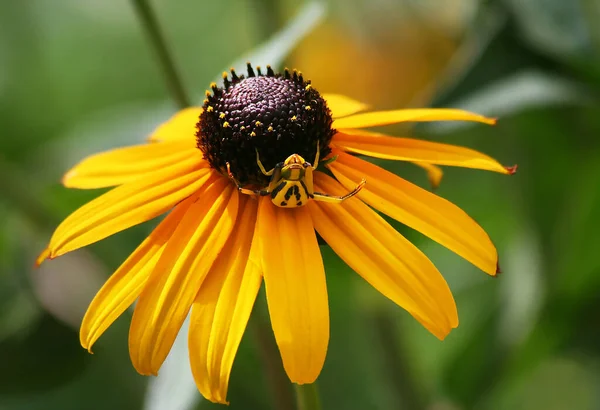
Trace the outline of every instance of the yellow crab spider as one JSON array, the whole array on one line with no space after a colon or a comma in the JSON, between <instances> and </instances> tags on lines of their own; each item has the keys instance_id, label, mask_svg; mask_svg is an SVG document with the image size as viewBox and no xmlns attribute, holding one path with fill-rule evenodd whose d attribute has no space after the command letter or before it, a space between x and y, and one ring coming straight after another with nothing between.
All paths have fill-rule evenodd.
<instances>
[{"instance_id":1,"label":"yellow crab spider","mask_svg":"<svg viewBox=\"0 0 600 410\"><path fill-rule=\"evenodd\" d=\"M314 166L307 162L299 154L292 154L283 162L279 163L271 170L267 171L260 160L258 150L257 153L257 164L262 173L266 176L271 176L270 183L265 189L255 190L245 188L239 183L231 173L229 163L227 163L227 169L229 177L235 182L240 193L250 195L265 196L270 195L272 201L276 206L286 208L294 208L306 205L309 199L313 199L317 201L336 203L340 203L358 193L366 183L365 179L351 191L343 196L334 196L323 193L314 192L313 177L313 171L318 167L320 151L318 144L317 149ZM328 162L335 160L335 157L326 161Z\"/></svg>"}]
</instances>

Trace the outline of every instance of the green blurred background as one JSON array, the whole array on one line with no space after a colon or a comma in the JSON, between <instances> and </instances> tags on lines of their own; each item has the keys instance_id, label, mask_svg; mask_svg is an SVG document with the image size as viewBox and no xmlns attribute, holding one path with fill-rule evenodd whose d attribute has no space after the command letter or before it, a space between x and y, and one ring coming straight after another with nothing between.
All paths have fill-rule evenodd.
<instances>
[{"instance_id":1,"label":"green blurred background","mask_svg":"<svg viewBox=\"0 0 600 410\"><path fill-rule=\"evenodd\" d=\"M329 353L319 382L324 409L600 409L600 111L597 103L600 90L600 1L592 0L330 0L304 20L292 20L310 6L293 0L153 0L153 5L187 88L197 102L218 73L253 50L275 63L292 48L281 64L301 69L319 91L343 93L380 109L423 106L462 107L501 118L496 127L459 124L420 125L410 131L420 137L479 149L508 165L519 164L519 172L512 177L464 169L446 169L438 194L458 204L484 227L498 247L503 274L493 279L427 238L395 224L435 262L455 293L461 324L441 343L407 314L372 289L324 246L332 319ZM78 345L78 326L89 302L100 285L153 227L151 222L33 269L33 261L61 219L100 192L68 190L59 185L61 174L86 154L138 142L177 109L165 87L160 69L131 3L125 0L1 0L0 15L0 410L59 409L207 409L219 407L202 400L189 381L185 347L179 347L158 378L141 377L131 366L127 351L128 314L119 320L96 345L93 357ZM257 314L235 361L229 396L232 409L285 409L292 392L283 375L267 323ZM377 163L426 187L423 171L409 164ZM389 126L385 132L405 135L407 129ZM292 33L292 40L276 33Z\"/></svg>"}]
</instances>

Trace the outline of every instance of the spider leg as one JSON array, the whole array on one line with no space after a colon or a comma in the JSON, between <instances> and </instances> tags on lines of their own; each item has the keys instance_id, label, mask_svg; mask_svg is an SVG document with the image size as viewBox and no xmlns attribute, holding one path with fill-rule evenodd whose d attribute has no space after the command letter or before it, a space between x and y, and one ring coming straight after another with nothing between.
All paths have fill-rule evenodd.
<instances>
[{"instance_id":1,"label":"spider leg","mask_svg":"<svg viewBox=\"0 0 600 410\"><path fill-rule=\"evenodd\" d=\"M248 195L265 196L270 194L270 190L269 189L255 190L244 188L243 187L236 178L235 178L230 169L230 165L227 161L226 165L229 178L235 183L239 192Z\"/></svg>"},{"instance_id":2,"label":"spider leg","mask_svg":"<svg viewBox=\"0 0 600 410\"><path fill-rule=\"evenodd\" d=\"M357 194L363 187L366 183L366 179L363 179L360 184L357 185L353 190L342 196L334 196L322 193L314 192L313 195L313 199L317 201L333 203L341 203L347 199Z\"/></svg>"},{"instance_id":3,"label":"spider leg","mask_svg":"<svg viewBox=\"0 0 600 410\"><path fill-rule=\"evenodd\" d=\"M259 158L259 153L257 149L255 149L256 153L256 156L257 164L262 173L267 176L272 176L274 172L277 167L274 168L267 172Z\"/></svg>"}]
</instances>

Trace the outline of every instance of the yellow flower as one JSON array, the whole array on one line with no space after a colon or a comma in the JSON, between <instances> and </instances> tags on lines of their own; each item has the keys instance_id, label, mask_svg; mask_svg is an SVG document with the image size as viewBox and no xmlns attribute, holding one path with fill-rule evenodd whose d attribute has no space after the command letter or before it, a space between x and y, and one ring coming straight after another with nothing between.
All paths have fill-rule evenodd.
<instances>
[{"instance_id":1,"label":"yellow flower","mask_svg":"<svg viewBox=\"0 0 600 410\"><path fill-rule=\"evenodd\" d=\"M231 367L263 278L272 325L286 371L291 381L301 384L314 382L323 367L329 339L329 313L325 274L315 230L349 266L380 292L402 307L441 340L458 324L456 306L447 283L427 257L380 217L372 207L434 239L492 276L496 274L498 252L483 229L455 205L352 154L423 164L437 180L442 173L433 164L483 169L508 174L512 172L488 156L466 148L373 133L362 129L402 122L456 120L493 124L495 120L456 109L414 109L358 113L367 109L364 104L339 95L320 95L298 72L275 74L269 66L266 75L248 65L248 77L224 74L224 87L212 83L203 107L183 109L155 131L147 144L117 149L86 158L65 175L63 182L66 187L87 189L117 186L71 214L57 229L38 261L54 258L171 211L108 280L91 303L81 325L81 344L88 350L117 317L137 300L129 334L130 357L137 371L146 375L157 374L190 310L189 349L192 370L200 392L211 401L225 402ZM334 178L300 160L301 175L285 171L288 157L314 159L319 152ZM357 195L337 204L325 201L349 193ZM273 168L274 176L264 174ZM359 182L368 181L362 190Z\"/></svg>"}]
</instances>

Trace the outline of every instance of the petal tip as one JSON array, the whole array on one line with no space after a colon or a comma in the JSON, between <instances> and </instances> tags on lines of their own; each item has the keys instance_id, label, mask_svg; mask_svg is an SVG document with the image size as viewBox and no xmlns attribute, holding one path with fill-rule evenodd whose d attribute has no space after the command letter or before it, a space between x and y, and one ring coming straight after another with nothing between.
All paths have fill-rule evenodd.
<instances>
[{"instance_id":1,"label":"petal tip","mask_svg":"<svg viewBox=\"0 0 600 410\"><path fill-rule=\"evenodd\" d=\"M515 165L507 167L505 167L506 172L507 170L508 175L513 175L517 172L518 168L518 166L516 163Z\"/></svg>"},{"instance_id":2,"label":"petal tip","mask_svg":"<svg viewBox=\"0 0 600 410\"><path fill-rule=\"evenodd\" d=\"M47 259L52 259L50 250L48 249L50 248L45 248L36 259L34 265L35 268L37 268Z\"/></svg>"},{"instance_id":3,"label":"petal tip","mask_svg":"<svg viewBox=\"0 0 600 410\"><path fill-rule=\"evenodd\" d=\"M137 357L137 350L135 356L130 343L129 349L130 351L130 359L134 368L139 375L146 376L157 376L158 372L157 370L152 370L149 363L142 357Z\"/></svg>"},{"instance_id":4,"label":"petal tip","mask_svg":"<svg viewBox=\"0 0 600 410\"><path fill-rule=\"evenodd\" d=\"M70 170L72 171L68 171L61 179L61 183L66 187L71 187L69 184L69 182L72 178L76 176L77 172L74 170Z\"/></svg>"},{"instance_id":5,"label":"petal tip","mask_svg":"<svg viewBox=\"0 0 600 410\"><path fill-rule=\"evenodd\" d=\"M458 315L456 310L455 310L447 316L448 322L440 328L435 329L429 328L428 329L433 335L441 341L444 341L451 332L451 331L459 326L459 322ZM456 309L456 306L453 308Z\"/></svg>"},{"instance_id":6,"label":"petal tip","mask_svg":"<svg viewBox=\"0 0 600 410\"><path fill-rule=\"evenodd\" d=\"M454 328L457 326L453 326L448 329L443 331L442 333L438 332L433 333L433 335L441 341L444 341L446 338L450 333L453 327Z\"/></svg>"},{"instance_id":7,"label":"petal tip","mask_svg":"<svg viewBox=\"0 0 600 410\"><path fill-rule=\"evenodd\" d=\"M497 277L498 275L503 273L500 267L499 261L498 260L496 266L496 270L494 274L494 275L491 276Z\"/></svg>"},{"instance_id":8,"label":"petal tip","mask_svg":"<svg viewBox=\"0 0 600 410\"><path fill-rule=\"evenodd\" d=\"M94 354L93 350L92 352L92 347L94 343L94 342L87 339L84 339L83 337L79 337L79 342L84 349L88 351L89 354Z\"/></svg>"},{"instance_id":9,"label":"petal tip","mask_svg":"<svg viewBox=\"0 0 600 410\"><path fill-rule=\"evenodd\" d=\"M206 398L213 403L218 404L230 406L230 402L220 396L214 396L212 395L208 397L204 397Z\"/></svg>"},{"instance_id":10,"label":"petal tip","mask_svg":"<svg viewBox=\"0 0 600 410\"><path fill-rule=\"evenodd\" d=\"M495 278L496 277L500 274L502 273L498 260L496 258L496 262L492 262L490 261L485 263L485 265L477 265L478 268L488 275Z\"/></svg>"},{"instance_id":11,"label":"petal tip","mask_svg":"<svg viewBox=\"0 0 600 410\"><path fill-rule=\"evenodd\" d=\"M156 371L151 371L143 369L140 369L136 368L136 370L140 375L145 376L154 376L154 377L158 376L158 372Z\"/></svg>"}]
</instances>

